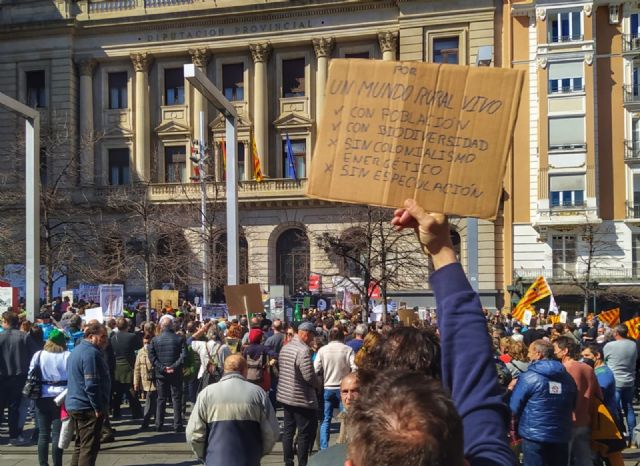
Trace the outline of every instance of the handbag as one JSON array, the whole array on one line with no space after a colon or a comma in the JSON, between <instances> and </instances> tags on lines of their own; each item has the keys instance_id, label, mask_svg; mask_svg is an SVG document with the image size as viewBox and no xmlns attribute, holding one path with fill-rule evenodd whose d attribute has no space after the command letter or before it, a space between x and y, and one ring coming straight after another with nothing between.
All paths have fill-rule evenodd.
<instances>
[{"instance_id":1,"label":"handbag","mask_svg":"<svg viewBox=\"0 0 640 466\"><path fill-rule=\"evenodd\" d=\"M34 366L29 372L24 386L22 392L23 395L28 398L34 400L41 398L43 381L42 377L42 373L40 365L40 359L42 351L40 351L37 358L36 362Z\"/></svg>"}]
</instances>

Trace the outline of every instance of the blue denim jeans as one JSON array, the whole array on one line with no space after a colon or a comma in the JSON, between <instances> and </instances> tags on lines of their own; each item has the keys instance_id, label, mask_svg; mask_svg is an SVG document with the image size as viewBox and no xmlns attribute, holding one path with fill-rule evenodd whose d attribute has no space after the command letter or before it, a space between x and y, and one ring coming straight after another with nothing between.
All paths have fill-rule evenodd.
<instances>
[{"instance_id":1,"label":"blue denim jeans","mask_svg":"<svg viewBox=\"0 0 640 466\"><path fill-rule=\"evenodd\" d=\"M636 418L633 406L634 386L629 387L616 388L616 401L620 410L622 411L627 422L627 432L631 440L636 424Z\"/></svg>"},{"instance_id":2,"label":"blue denim jeans","mask_svg":"<svg viewBox=\"0 0 640 466\"><path fill-rule=\"evenodd\" d=\"M334 408L341 408L340 389L325 389L323 394L324 400L324 414L320 432L320 449L323 450L329 447L330 428Z\"/></svg>"},{"instance_id":3,"label":"blue denim jeans","mask_svg":"<svg viewBox=\"0 0 640 466\"><path fill-rule=\"evenodd\" d=\"M567 443L557 443L539 442L523 439L522 446L522 450L524 457L524 466L567 466L569 458L569 447Z\"/></svg>"}]
</instances>

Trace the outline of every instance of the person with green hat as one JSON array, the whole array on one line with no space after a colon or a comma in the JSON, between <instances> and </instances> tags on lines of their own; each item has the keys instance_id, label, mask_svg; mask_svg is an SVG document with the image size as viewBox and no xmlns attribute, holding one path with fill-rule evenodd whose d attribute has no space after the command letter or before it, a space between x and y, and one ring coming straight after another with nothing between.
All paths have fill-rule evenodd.
<instances>
[{"instance_id":1,"label":"person with green hat","mask_svg":"<svg viewBox=\"0 0 640 466\"><path fill-rule=\"evenodd\" d=\"M29 371L33 370L37 365L40 369L42 374L42 386L41 397L35 400L37 421L39 429L38 444L38 457L40 466L49 464L48 458L49 454L49 443L52 443L52 454L53 466L62 466L63 450L58 447L58 443L61 429L60 409L53 400L67 388L67 360L70 354L67 348L67 337L64 332L57 328L53 328L49 333L48 338L42 350L35 353L31 360Z\"/></svg>"}]
</instances>

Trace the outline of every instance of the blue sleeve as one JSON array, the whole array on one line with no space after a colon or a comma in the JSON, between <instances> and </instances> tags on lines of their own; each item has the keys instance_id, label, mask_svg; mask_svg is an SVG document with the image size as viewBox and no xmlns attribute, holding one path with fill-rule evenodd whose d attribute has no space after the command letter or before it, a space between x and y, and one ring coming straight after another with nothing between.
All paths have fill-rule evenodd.
<instances>
[{"instance_id":1,"label":"blue sleeve","mask_svg":"<svg viewBox=\"0 0 640 466\"><path fill-rule=\"evenodd\" d=\"M433 273L430 280L436 298L438 324L441 337L441 349L443 385L450 390L453 401L463 421L464 435L464 453L471 466L484 466L495 465L504 466L515 465L515 458L508 444L507 429L508 409L502 398L502 393L499 387L486 322L478 295L471 287L460 264L456 263L446 266Z\"/></svg>"},{"instance_id":2,"label":"blue sleeve","mask_svg":"<svg viewBox=\"0 0 640 466\"><path fill-rule=\"evenodd\" d=\"M509 406L511 413L515 416L520 416L529 397L529 390L530 384L526 383L524 374L519 377L511 395L510 400Z\"/></svg>"},{"instance_id":3,"label":"blue sleeve","mask_svg":"<svg viewBox=\"0 0 640 466\"><path fill-rule=\"evenodd\" d=\"M94 410L100 410L104 408L101 404L101 383L100 364L96 359L96 354L87 354L82 359L84 379L85 391L91 405ZM97 357L102 357L99 353Z\"/></svg>"}]
</instances>

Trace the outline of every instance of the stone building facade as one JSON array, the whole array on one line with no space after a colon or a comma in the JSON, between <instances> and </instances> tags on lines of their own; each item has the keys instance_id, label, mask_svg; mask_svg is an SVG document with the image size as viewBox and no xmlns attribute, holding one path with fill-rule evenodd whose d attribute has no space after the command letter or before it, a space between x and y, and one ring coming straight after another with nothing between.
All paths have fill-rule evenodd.
<instances>
[{"instance_id":1,"label":"stone building facade","mask_svg":"<svg viewBox=\"0 0 640 466\"><path fill-rule=\"evenodd\" d=\"M215 177L207 189L214 201L224 200L222 143L224 136L224 120L182 76L182 65L192 63L206 73L238 110L240 223L248 256L248 280L264 285L285 284L295 287L311 272L332 275L340 272L313 238L325 231L339 232L350 226L343 207L305 198L304 190L323 102L328 63L333 58L428 61L475 65L480 50L488 51L491 65L499 4L490 0L387 1L321 0L308 1L194 0L25 0L4 2L0 10L0 91L39 108L45 125L69 128L68 151L79 153L80 172L70 189L84 194L99 211L101 199L113 193L126 193L133 182L146 182L149 199L156 204L179 205L198 198L200 186L189 181L195 170L189 156L192 139L206 140L214 155L211 170ZM465 220L453 221L461 240L461 258L466 264L469 252L478 256L477 286L487 307L503 306L502 221L492 222L479 221L477 246L468 247ZM425 279L409 281L395 293L411 305L435 305ZM5 155L3 181L6 187L18 180L23 161ZM5 140L16 133L16 119L0 112L0 133ZM250 151L254 140L265 181L253 181ZM284 146L290 139L298 180L292 179ZM197 224L185 225L185 239L195 251ZM139 292L139 282L127 283L128 292ZM198 122L201 111L206 119L204 135ZM196 292L200 287L196 279L188 288ZM93 134L100 136L95 143L87 144ZM225 234L223 221L217 233Z\"/></svg>"}]
</instances>

